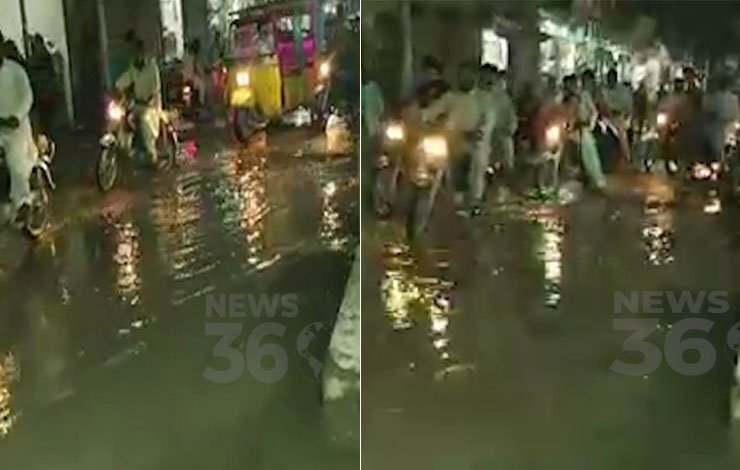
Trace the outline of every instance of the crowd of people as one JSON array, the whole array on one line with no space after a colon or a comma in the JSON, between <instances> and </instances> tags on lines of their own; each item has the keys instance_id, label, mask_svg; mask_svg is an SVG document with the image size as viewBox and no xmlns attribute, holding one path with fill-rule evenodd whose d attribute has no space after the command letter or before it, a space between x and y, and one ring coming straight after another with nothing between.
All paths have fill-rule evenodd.
<instances>
[{"instance_id":1,"label":"crowd of people","mask_svg":"<svg viewBox=\"0 0 740 470\"><path fill-rule=\"evenodd\" d=\"M448 173L455 189L455 200L463 212L474 215L481 212L489 166L500 167L504 176L502 182L512 190L523 189L522 180L529 172L519 170L527 167L544 148L547 129L557 122L563 130L563 172L580 178L599 193L605 194L607 183L605 173L622 170L644 156L634 154L635 144L654 122L658 112L667 113L681 143L674 147L693 154L721 158L727 133L732 131L740 116L737 97L731 90L733 80L729 73L717 73L706 90L701 87L696 71L689 67L683 70L683 77L650 98L643 83L634 88L620 81L616 70L610 69L601 83L592 69L564 77L560 84L552 77L544 76L515 97L509 93L506 73L489 64L462 63L458 68L454 82L447 81L442 63L430 56L423 58L420 70L413 83L401 96L402 118L406 126L438 124L462 137L463 146L451 146L451 162ZM369 143L383 140L381 122L389 115L378 86L368 77L363 77L363 119Z\"/></svg>"}]
</instances>

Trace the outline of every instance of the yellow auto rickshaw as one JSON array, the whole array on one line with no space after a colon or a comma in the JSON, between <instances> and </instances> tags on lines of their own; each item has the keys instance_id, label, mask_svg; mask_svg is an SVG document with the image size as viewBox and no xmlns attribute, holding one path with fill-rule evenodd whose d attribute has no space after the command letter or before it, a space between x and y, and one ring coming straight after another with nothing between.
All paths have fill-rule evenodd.
<instances>
[{"instance_id":1,"label":"yellow auto rickshaw","mask_svg":"<svg viewBox=\"0 0 740 470\"><path fill-rule=\"evenodd\" d=\"M321 40L316 27L317 22L322 20L322 11L318 1L304 1L280 3L248 8L233 15L230 33L230 52L227 64L226 98L235 135L239 141L246 141L253 131L271 121L277 120L287 112L303 106L310 108L314 100L315 92L330 75L330 62L319 53Z\"/></svg>"}]
</instances>

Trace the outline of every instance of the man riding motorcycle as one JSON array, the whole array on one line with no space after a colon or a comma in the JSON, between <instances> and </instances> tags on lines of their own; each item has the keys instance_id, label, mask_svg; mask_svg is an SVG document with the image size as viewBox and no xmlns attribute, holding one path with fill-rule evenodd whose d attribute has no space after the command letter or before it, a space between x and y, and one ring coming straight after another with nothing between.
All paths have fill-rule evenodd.
<instances>
[{"instance_id":1,"label":"man riding motorcycle","mask_svg":"<svg viewBox=\"0 0 740 470\"><path fill-rule=\"evenodd\" d=\"M600 112L602 119L607 125L611 127L616 135L620 149L621 157L628 162L631 161L631 157L630 146L628 140L628 131L633 110L633 102L630 90L625 86L619 83L616 69L610 69L607 74L606 85L602 91L601 96L601 107Z\"/></svg>"},{"instance_id":2,"label":"man riding motorcycle","mask_svg":"<svg viewBox=\"0 0 740 470\"><path fill-rule=\"evenodd\" d=\"M721 161L725 143L727 139L728 133L735 133L735 125L740 117L740 108L737 96L730 91L731 83L730 77L726 76L720 76L717 81L717 90L705 97L703 105L705 117L705 133L707 141L709 155L719 161Z\"/></svg>"},{"instance_id":3,"label":"man riding motorcycle","mask_svg":"<svg viewBox=\"0 0 740 470\"><path fill-rule=\"evenodd\" d=\"M28 203L31 196L29 178L38 157L38 151L34 141L29 114L33 103L33 95L28 75L22 66L15 61L8 58L7 51L3 49L0 53L0 114L0 146L4 151L6 164L10 174L10 202L9 213L18 214L21 207Z\"/></svg>"},{"instance_id":4,"label":"man riding motorcycle","mask_svg":"<svg viewBox=\"0 0 740 470\"><path fill-rule=\"evenodd\" d=\"M422 111L422 121L428 124L442 122L452 142L453 167L451 177L454 185L456 202L460 205L464 204L464 195L468 192L468 203L473 214L478 214L483 193L485 173L490 155L491 134L495 123L491 96L476 87L478 76L478 68L470 64L463 64L459 71L457 91L446 93Z\"/></svg>"},{"instance_id":5,"label":"man riding motorcycle","mask_svg":"<svg viewBox=\"0 0 740 470\"><path fill-rule=\"evenodd\" d=\"M120 93L125 93L130 90L134 101L134 114L141 144L150 162L156 164L157 160L156 141L159 132L162 107L161 86L160 72L155 59L146 56L142 40L135 40L134 45L134 59L128 70L116 81L115 88Z\"/></svg>"}]
</instances>

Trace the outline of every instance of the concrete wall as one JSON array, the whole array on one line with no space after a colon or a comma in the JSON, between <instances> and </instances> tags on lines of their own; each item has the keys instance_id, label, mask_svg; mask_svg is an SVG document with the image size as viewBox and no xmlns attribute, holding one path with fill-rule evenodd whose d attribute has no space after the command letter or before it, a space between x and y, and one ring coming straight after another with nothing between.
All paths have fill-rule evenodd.
<instances>
[{"instance_id":1,"label":"concrete wall","mask_svg":"<svg viewBox=\"0 0 740 470\"><path fill-rule=\"evenodd\" d=\"M133 29L137 36L143 40L149 53L159 56L161 51L161 29L159 0L101 0L103 4L106 34L107 52L109 59L108 79L112 82L125 70L129 63L128 50L124 41L126 33Z\"/></svg>"},{"instance_id":2,"label":"concrete wall","mask_svg":"<svg viewBox=\"0 0 740 470\"><path fill-rule=\"evenodd\" d=\"M185 40L189 41L196 38L200 40L202 50L207 51L210 44L208 25L208 0L182 0L182 8L184 24L184 30Z\"/></svg>"},{"instance_id":3,"label":"concrete wall","mask_svg":"<svg viewBox=\"0 0 740 470\"><path fill-rule=\"evenodd\" d=\"M0 0L0 26L0 30L5 37L14 40L21 51L22 49L22 34L21 17L18 0Z\"/></svg>"},{"instance_id":4,"label":"concrete wall","mask_svg":"<svg viewBox=\"0 0 740 470\"><path fill-rule=\"evenodd\" d=\"M74 114L69 54L65 22L65 13L63 0L25 0L28 34L40 33L46 39L52 42L63 58L63 77L67 114L71 122L74 120Z\"/></svg>"}]
</instances>

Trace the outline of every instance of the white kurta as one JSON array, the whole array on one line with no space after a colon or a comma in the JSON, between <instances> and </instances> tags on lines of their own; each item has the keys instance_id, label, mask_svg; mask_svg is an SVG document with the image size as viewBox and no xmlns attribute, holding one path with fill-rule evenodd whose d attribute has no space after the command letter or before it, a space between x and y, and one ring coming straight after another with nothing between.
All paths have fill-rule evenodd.
<instances>
[{"instance_id":1,"label":"white kurta","mask_svg":"<svg viewBox=\"0 0 740 470\"><path fill-rule=\"evenodd\" d=\"M0 145L4 149L6 160L11 177L11 202L17 207L28 199L30 194L29 183L29 178L37 157L37 150L34 142L29 115L33 102L33 95L28 76L23 67L13 60L5 59L0 66L0 118L16 117L19 121L19 125L16 129L0 128Z\"/></svg>"},{"instance_id":2,"label":"white kurta","mask_svg":"<svg viewBox=\"0 0 740 470\"><path fill-rule=\"evenodd\" d=\"M160 73L155 59L147 59L144 66L140 69L130 66L116 82L116 88L122 90L133 86L134 98L138 101L148 101L148 106L137 105L137 111L141 116L143 128L148 146L152 146L154 140L158 137L159 129L159 121L162 105Z\"/></svg>"}]
</instances>

